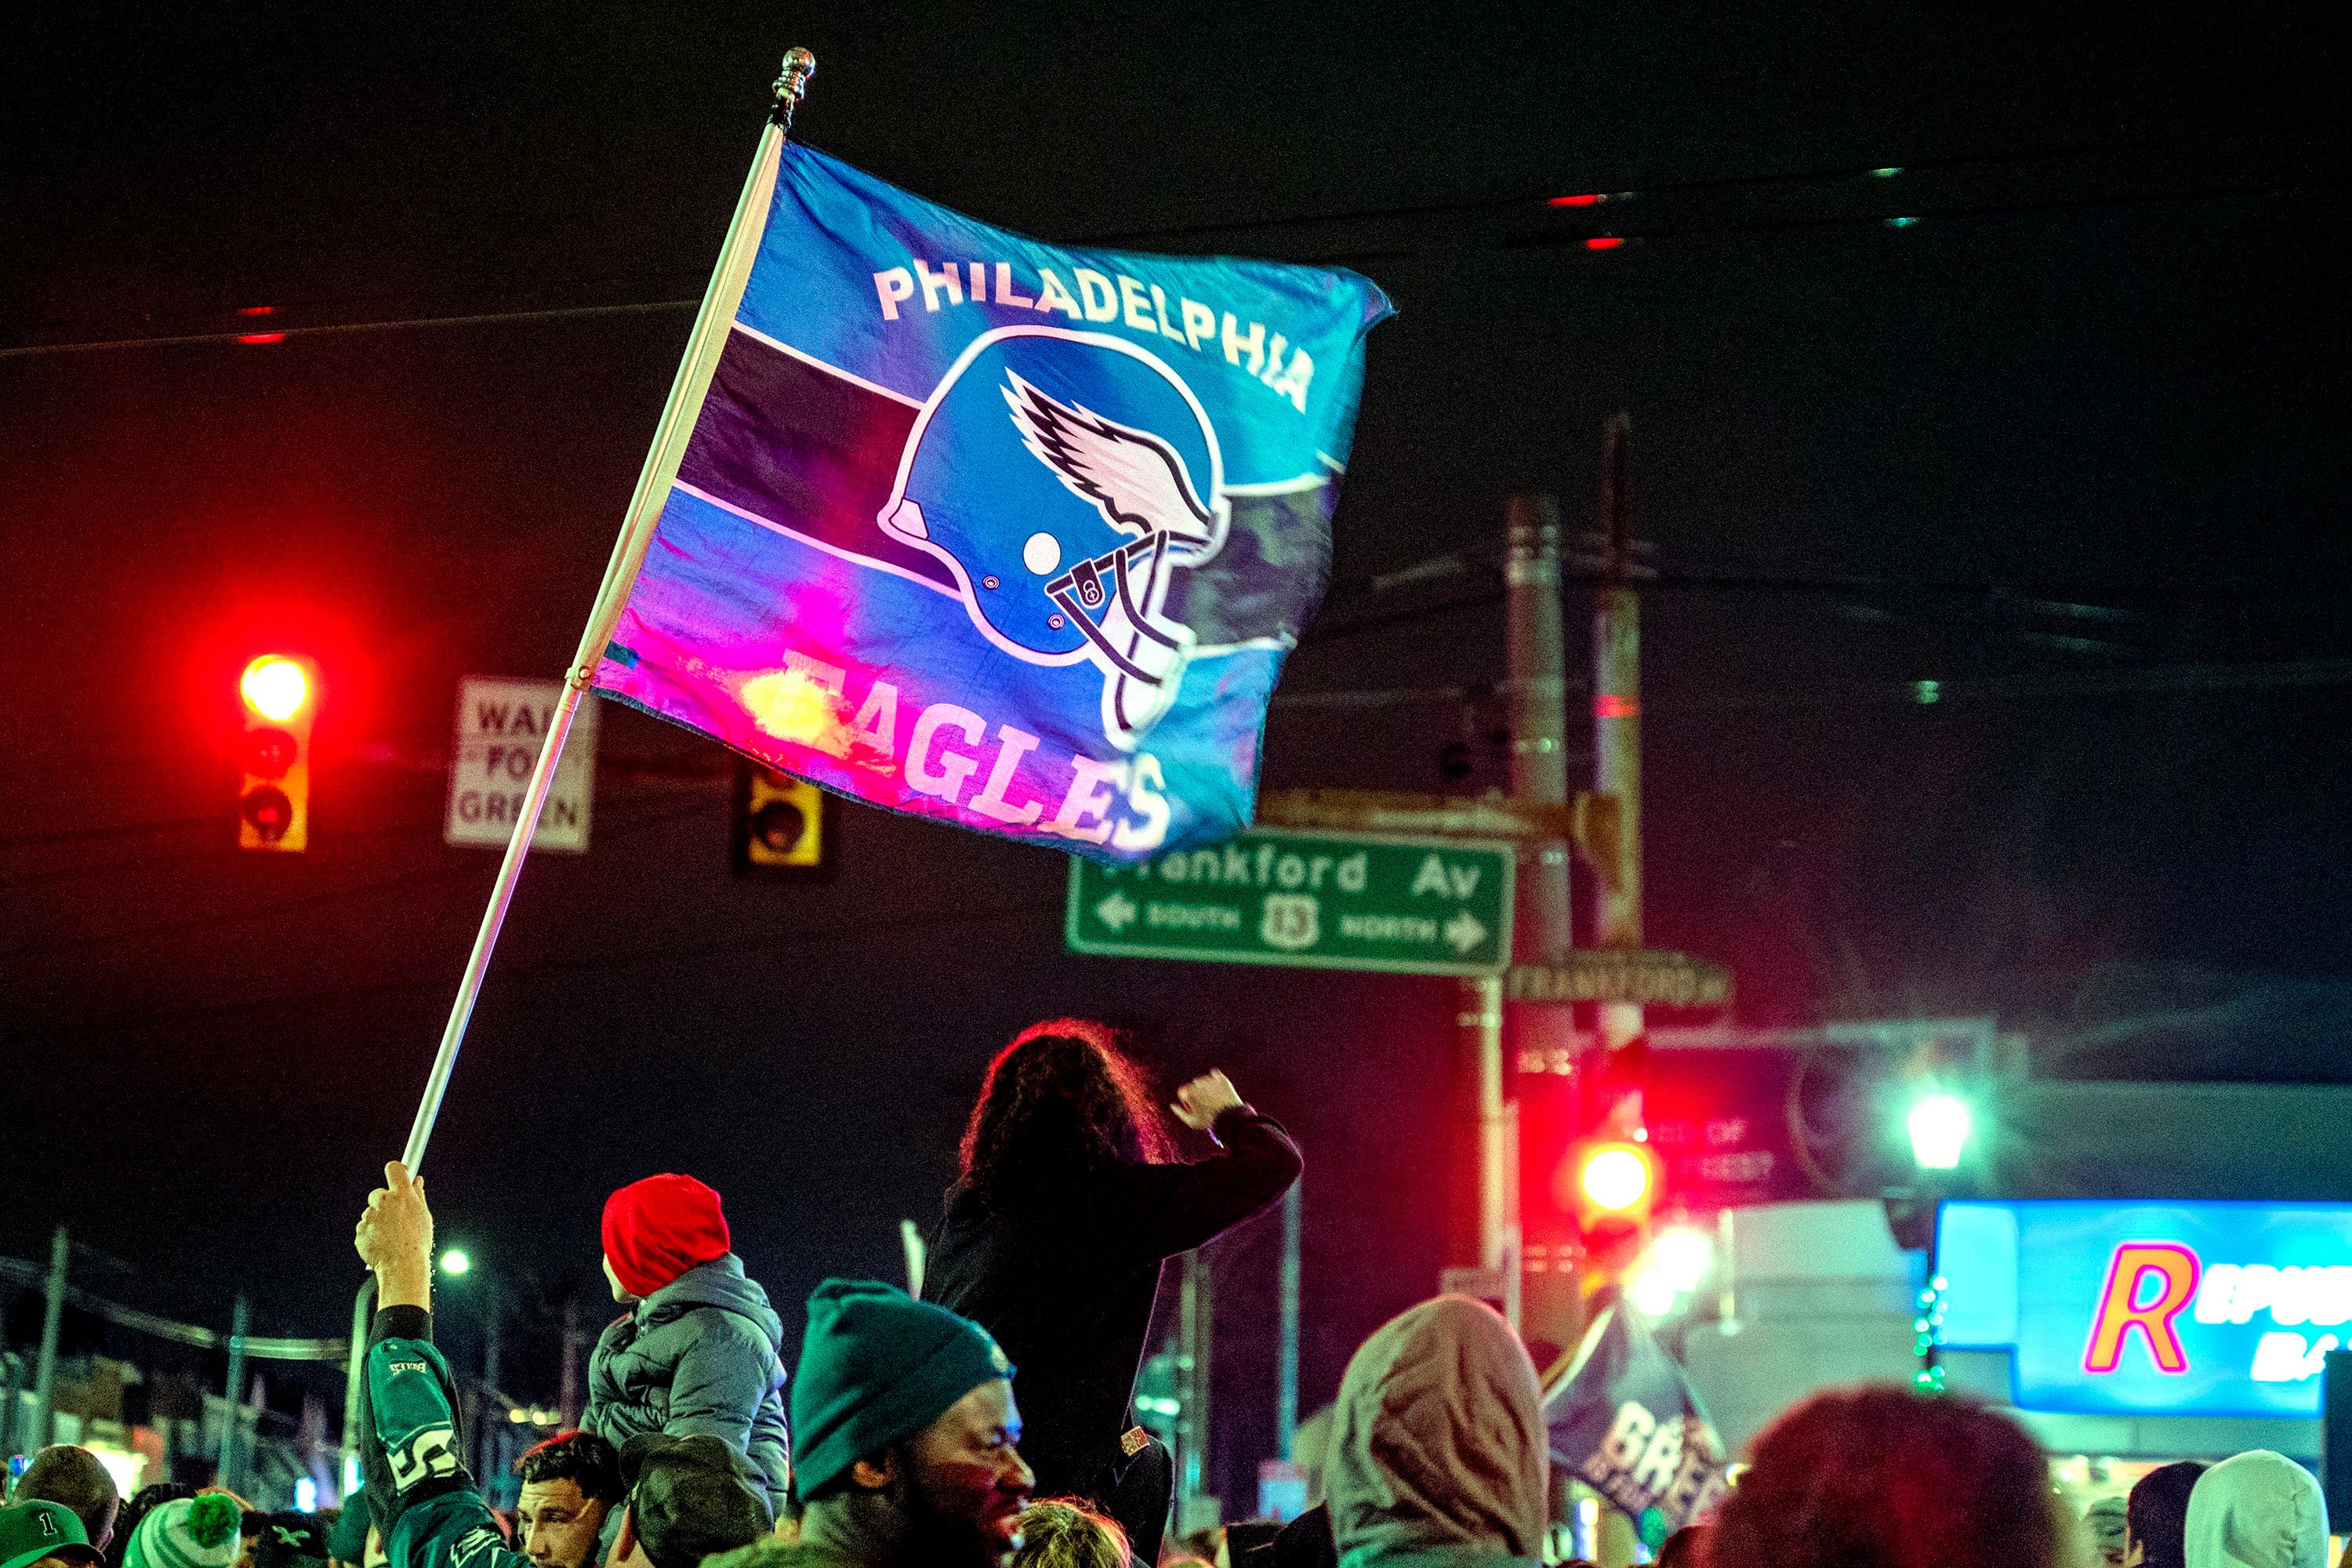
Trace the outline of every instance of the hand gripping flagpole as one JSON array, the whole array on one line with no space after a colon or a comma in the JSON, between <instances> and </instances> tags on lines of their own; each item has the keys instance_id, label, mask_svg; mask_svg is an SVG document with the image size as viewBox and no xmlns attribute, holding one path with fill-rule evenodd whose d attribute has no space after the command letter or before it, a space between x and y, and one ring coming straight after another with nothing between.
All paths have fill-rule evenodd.
<instances>
[{"instance_id":1,"label":"hand gripping flagpole","mask_svg":"<svg viewBox=\"0 0 2352 1568\"><path fill-rule=\"evenodd\" d=\"M816 66L811 51L796 47L784 56L764 132L598 593L531 773L402 1159L412 1173L419 1171L465 1034L574 715L614 632L668 495L725 343L761 237L793 111Z\"/></svg>"}]
</instances>

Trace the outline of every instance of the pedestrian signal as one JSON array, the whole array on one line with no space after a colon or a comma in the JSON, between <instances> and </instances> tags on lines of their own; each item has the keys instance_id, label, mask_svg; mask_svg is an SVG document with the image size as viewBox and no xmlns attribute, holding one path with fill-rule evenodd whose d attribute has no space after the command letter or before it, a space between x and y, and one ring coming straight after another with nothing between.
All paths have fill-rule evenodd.
<instances>
[{"instance_id":1,"label":"pedestrian signal","mask_svg":"<svg viewBox=\"0 0 2352 1568\"><path fill-rule=\"evenodd\" d=\"M834 804L824 792L803 781L739 759L732 824L734 867L737 874L793 879L829 879L833 871Z\"/></svg>"},{"instance_id":2,"label":"pedestrian signal","mask_svg":"<svg viewBox=\"0 0 2352 1568\"><path fill-rule=\"evenodd\" d=\"M242 773L238 795L237 845L242 849L265 852L299 852L308 848L310 753L317 681L314 668L305 658L269 653L249 662L237 685L244 712L237 760Z\"/></svg>"}]
</instances>

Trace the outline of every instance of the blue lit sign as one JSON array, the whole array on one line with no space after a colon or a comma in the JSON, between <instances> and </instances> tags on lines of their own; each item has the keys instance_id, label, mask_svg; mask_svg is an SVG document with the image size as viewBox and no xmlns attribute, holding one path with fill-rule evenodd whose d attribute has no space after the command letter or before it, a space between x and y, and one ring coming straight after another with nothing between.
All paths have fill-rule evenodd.
<instances>
[{"instance_id":1,"label":"blue lit sign","mask_svg":"<svg viewBox=\"0 0 2352 1568\"><path fill-rule=\"evenodd\" d=\"M1937 1272L1948 1280L1943 1342L1956 1348L2014 1348L2015 1400L2021 1408L2070 1413L2316 1417L2324 1356L2352 1340L2352 1204L2020 1202L1948 1202L1938 1215Z\"/></svg>"}]
</instances>

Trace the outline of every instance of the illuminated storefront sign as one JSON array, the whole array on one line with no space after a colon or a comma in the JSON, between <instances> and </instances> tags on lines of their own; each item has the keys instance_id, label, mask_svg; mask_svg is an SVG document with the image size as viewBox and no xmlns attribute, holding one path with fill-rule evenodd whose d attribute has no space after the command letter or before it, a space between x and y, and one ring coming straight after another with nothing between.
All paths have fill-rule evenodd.
<instances>
[{"instance_id":1,"label":"illuminated storefront sign","mask_svg":"<svg viewBox=\"0 0 2352 1568\"><path fill-rule=\"evenodd\" d=\"M2014 1349L2015 1402L2022 1408L2060 1412L2314 1417L2319 1414L2320 1373L2326 1353L2352 1342L2352 1204L1948 1202L1938 1218L1937 1270L1946 1281L1944 1342L1953 1348Z\"/></svg>"}]
</instances>

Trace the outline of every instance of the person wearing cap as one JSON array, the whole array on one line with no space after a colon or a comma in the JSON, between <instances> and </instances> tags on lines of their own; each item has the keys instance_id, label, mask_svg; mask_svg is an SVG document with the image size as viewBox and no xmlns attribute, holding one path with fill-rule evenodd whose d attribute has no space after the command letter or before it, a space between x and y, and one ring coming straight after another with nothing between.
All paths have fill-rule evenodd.
<instances>
[{"instance_id":1,"label":"person wearing cap","mask_svg":"<svg viewBox=\"0 0 2352 1568\"><path fill-rule=\"evenodd\" d=\"M630 1184L609 1196L602 1219L604 1268L614 1298L631 1309L605 1328L591 1356L589 1398L581 1425L619 1447L642 1435L710 1435L746 1456L764 1479L772 1509L782 1507L790 1482L791 1444L783 1398L782 1325L761 1286L744 1275L717 1191L691 1176L665 1173Z\"/></svg>"},{"instance_id":2,"label":"person wearing cap","mask_svg":"<svg viewBox=\"0 0 2352 1568\"><path fill-rule=\"evenodd\" d=\"M44 1500L71 1508L83 1523L87 1542L102 1554L109 1547L121 1503L121 1493L110 1473L92 1452L77 1445L50 1445L34 1454L16 1485L11 1500L19 1503Z\"/></svg>"},{"instance_id":3,"label":"person wearing cap","mask_svg":"<svg viewBox=\"0 0 2352 1568\"><path fill-rule=\"evenodd\" d=\"M799 1447L794 1488L803 1506L797 1542L783 1558L825 1568L1007 1568L1022 1543L1019 1520L1035 1479L1017 1451L1022 1427L1011 1384L1014 1369L990 1334L966 1318L879 1282L831 1279L813 1293L791 1406Z\"/></svg>"},{"instance_id":4,"label":"person wearing cap","mask_svg":"<svg viewBox=\"0 0 2352 1568\"><path fill-rule=\"evenodd\" d=\"M101 1568L103 1555L89 1543L81 1521L72 1509L53 1500L30 1500L0 1509L0 1568Z\"/></svg>"},{"instance_id":5,"label":"person wearing cap","mask_svg":"<svg viewBox=\"0 0 2352 1568\"><path fill-rule=\"evenodd\" d=\"M464 1466L457 1426L455 1382L432 1340L431 1306L433 1219L421 1184L397 1162L386 1166L386 1184L372 1194L355 1233L354 1247L376 1276L379 1306L364 1365L360 1439L368 1507L382 1536L390 1568L535 1568L530 1556L513 1550ZM675 1438L646 1434L622 1449L623 1479L628 1488L606 1568L698 1568L704 1556L750 1544L773 1528L763 1478L725 1441L705 1433Z\"/></svg>"}]
</instances>

